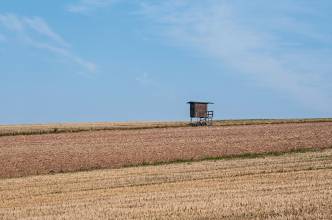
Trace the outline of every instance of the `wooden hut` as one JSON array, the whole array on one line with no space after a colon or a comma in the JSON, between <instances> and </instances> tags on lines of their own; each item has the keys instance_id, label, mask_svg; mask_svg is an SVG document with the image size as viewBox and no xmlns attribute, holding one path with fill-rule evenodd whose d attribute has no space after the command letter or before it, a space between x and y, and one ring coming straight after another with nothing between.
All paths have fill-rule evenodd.
<instances>
[{"instance_id":1,"label":"wooden hut","mask_svg":"<svg viewBox=\"0 0 332 220\"><path fill-rule=\"evenodd\" d=\"M186 102L190 105L190 112L191 124L194 125L212 125L213 120L214 112L209 110L208 107L209 104L215 104L211 102L210 102L188 101L190 102Z\"/></svg>"}]
</instances>

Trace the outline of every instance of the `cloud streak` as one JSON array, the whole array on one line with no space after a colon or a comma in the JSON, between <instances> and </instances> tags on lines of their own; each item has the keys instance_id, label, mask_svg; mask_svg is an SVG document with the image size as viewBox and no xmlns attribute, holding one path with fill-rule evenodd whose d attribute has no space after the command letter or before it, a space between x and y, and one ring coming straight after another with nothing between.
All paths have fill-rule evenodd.
<instances>
[{"instance_id":1,"label":"cloud streak","mask_svg":"<svg viewBox=\"0 0 332 220\"><path fill-rule=\"evenodd\" d=\"M292 97L308 107L318 111L331 113L332 104L332 95L330 95L332 81L331 32L324 31L324 27L317 27L311 18L327 20L320 9L327 3L323 0L320 7L305 0L300 4L287 0L280 0L275 5L263 0L242 1L210 0L203 1L197 0L170 0L166 1L132 0L82 0L68 7L70 12L84 13L101 8L111 6L115 3L131 3L136 9L135 14L143 17L158 27L158 35L173 42L179 46L194 48L197 52L205 54L219 60L220 64L232 70L233 73L256 82L257 86L263 86L277 90L281 94Z\"/></svg>"},{"instance_id":2,"label":"cloud streak","mask_svg":"<svg viewBox=\"0 0 332 220\"><path fill-rule=\"evenodd\" d=\"M27 25L33 30L42 35L49 38L51 40L52 40L57 43L62 47L67 48L69 47L69 45L61 36L54 32L44 20L38 17L35 17L31 18L23 18L23 22Z\"/></svg>"},{"instance_id":3,"label":"cloud streak","mask_svg":"<svg viewBox=\"0 0 332 220\"><path fill-rule=\"evenodd\" d=\"M254 19L250 18L251 14L246 17L244 12L253 9L249 4L245 10L235 3L228 1L192 1L186 0L172 1L153 3L146 1L141 4L141 14L160 26L164 36L184 46L193 48L219 60L222 65L231 68L233 72L255 80L259 86L264 86L278 90L283 94L292 97L313 109L323 112L331 112L332 96L327 94L330 90L331 78L325 78L332 74L332 68L331 49L326 49L326 45L331 43L331 35L315 28L310 22L300 22L290 15L305 16L308 10L298 7L289 1L283 1L279 4L280 8L274 6L270 6L266 3L259 1L269 11L273 11L272 15L265 14L262 18L258 16ZM289 9L288 14L284 14L285 8ZM309 13L316 13L313 9Z\"/></svg>"},{"instance_id":4,"label":"cloud streak","mask_svg":"<svg viewBox=\"0 0 332 220\"><path fill-rule=\"evenodd\" d=\"M0 14L0 24L4 27L9 31L17 35L18 39L25 44L35 48L47 51L59 57L63 58L79 67L85 71L89 73L96 73L96 65L92 62L86 60L75 54L71 50L71 46L45 22L42 18L38 17L27 17L21 16L14 14Z\"/></svg>"},{"instance_id":5,"label":"cloud streak","mask_svg":"<svg viewBox=\"0 0 332 220\"><path fill-rule=\"evenodd\" d=\"M145 86L157 86L157 84L148 73L144 72L144 73L136 77L135 79L140 85Z\"/></svg>"}]
</instances>

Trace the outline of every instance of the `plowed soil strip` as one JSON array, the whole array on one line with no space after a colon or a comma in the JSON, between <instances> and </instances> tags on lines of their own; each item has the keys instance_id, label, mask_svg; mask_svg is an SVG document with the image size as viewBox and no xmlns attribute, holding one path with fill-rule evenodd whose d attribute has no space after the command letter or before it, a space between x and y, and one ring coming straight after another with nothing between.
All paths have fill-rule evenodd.
<instances>
[{"instance_id":1,"label":"plowed soil strip","mask_svg":"<svg viewBox=\"0 0 332 220\"><path fill-rule=\"evenodd\" d=\"M332 146L332 122L325 123L281 124L241 126L217 127L204 127L196 128L190 127L176 128L133 130L96 131L76 133L68 133L22 136L10 136L0 137L0 177L2 178L84 170L88 170L100 168L119 168L124 166L180 160L196 160L211 157L219 157L247 153L280 152L304 148L327 148Z\"/></svg>"}]
</instances>

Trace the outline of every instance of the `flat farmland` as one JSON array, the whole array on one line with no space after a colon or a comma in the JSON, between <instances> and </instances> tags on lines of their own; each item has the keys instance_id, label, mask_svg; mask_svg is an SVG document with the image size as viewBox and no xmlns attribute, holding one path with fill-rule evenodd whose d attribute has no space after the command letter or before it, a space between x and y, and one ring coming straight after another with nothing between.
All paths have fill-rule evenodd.
<instances>
[{"instance_id":1,"label":"flat farmland","mask_svg":"<svg viewBox=\"0 0 332 220\"><path fill-rule=\"evenodd\" d=\"M187 160L198 160L250 153L279 152L291 151L308 148L324 149L332 147L332 122L309 122L305 123L294 123L272 124L225 126L199 127L155 128L120 130L87 131L71 133L56 133L37 135L26 135L4 136L0 137L0 177L3 178L66 172L72 172L96 169L119 168L127 166Z\"/></svg>"},{"instance_id":2,"label":"flat farmland","mask_svg":"<svg viewBox=\"0 0 332 220\"><path fill-rule=\"evenodd\" d=\"M313 152L285 154L281 156L271 156L263 158L222 160L126 168L48 175L6 179L0 181L0 219L16 219L20 218L29 219L331 219L332 213L332 148Z\"/></svg>"},{"instance_id":3,"label":"flat farmland","mask_svg":"<svg viewBox=\"0 0 332 220\"><path fill-rule=\"evenodd\" d=\"M87 131L98 131L121 130L146 129L159 128L172 128L187 127L191 125L187 122L97 122L93 123L69 123L47 124L34 124L30 125L26 124L20 125L0 125L0 136L26 135L41 134L66 133L69 133ZM214 123L215 126L224 126L247 125L277 124L302 123L327 122L332 122L332 118L314 118L312 119L263 119L219 120L215 120Z\"/></svg>"}]
</instances>

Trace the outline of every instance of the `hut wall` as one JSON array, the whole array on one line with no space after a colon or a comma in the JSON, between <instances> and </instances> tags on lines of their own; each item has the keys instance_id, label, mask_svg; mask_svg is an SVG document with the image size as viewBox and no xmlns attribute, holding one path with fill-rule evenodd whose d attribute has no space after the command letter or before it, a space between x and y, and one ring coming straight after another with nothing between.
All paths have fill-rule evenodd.
<instances>
[{"instance_id":1,"label":"hut wall","mask_svg":"<svg viewBox=\"0 0 332 220\"><path fill-rule=\"evenodd\" d=\"M208 108L207 104L196 103L192 103L190 107L190 113L191 117L205 117L207 116L207 112Z\"/></svg>"}]
</instances>

